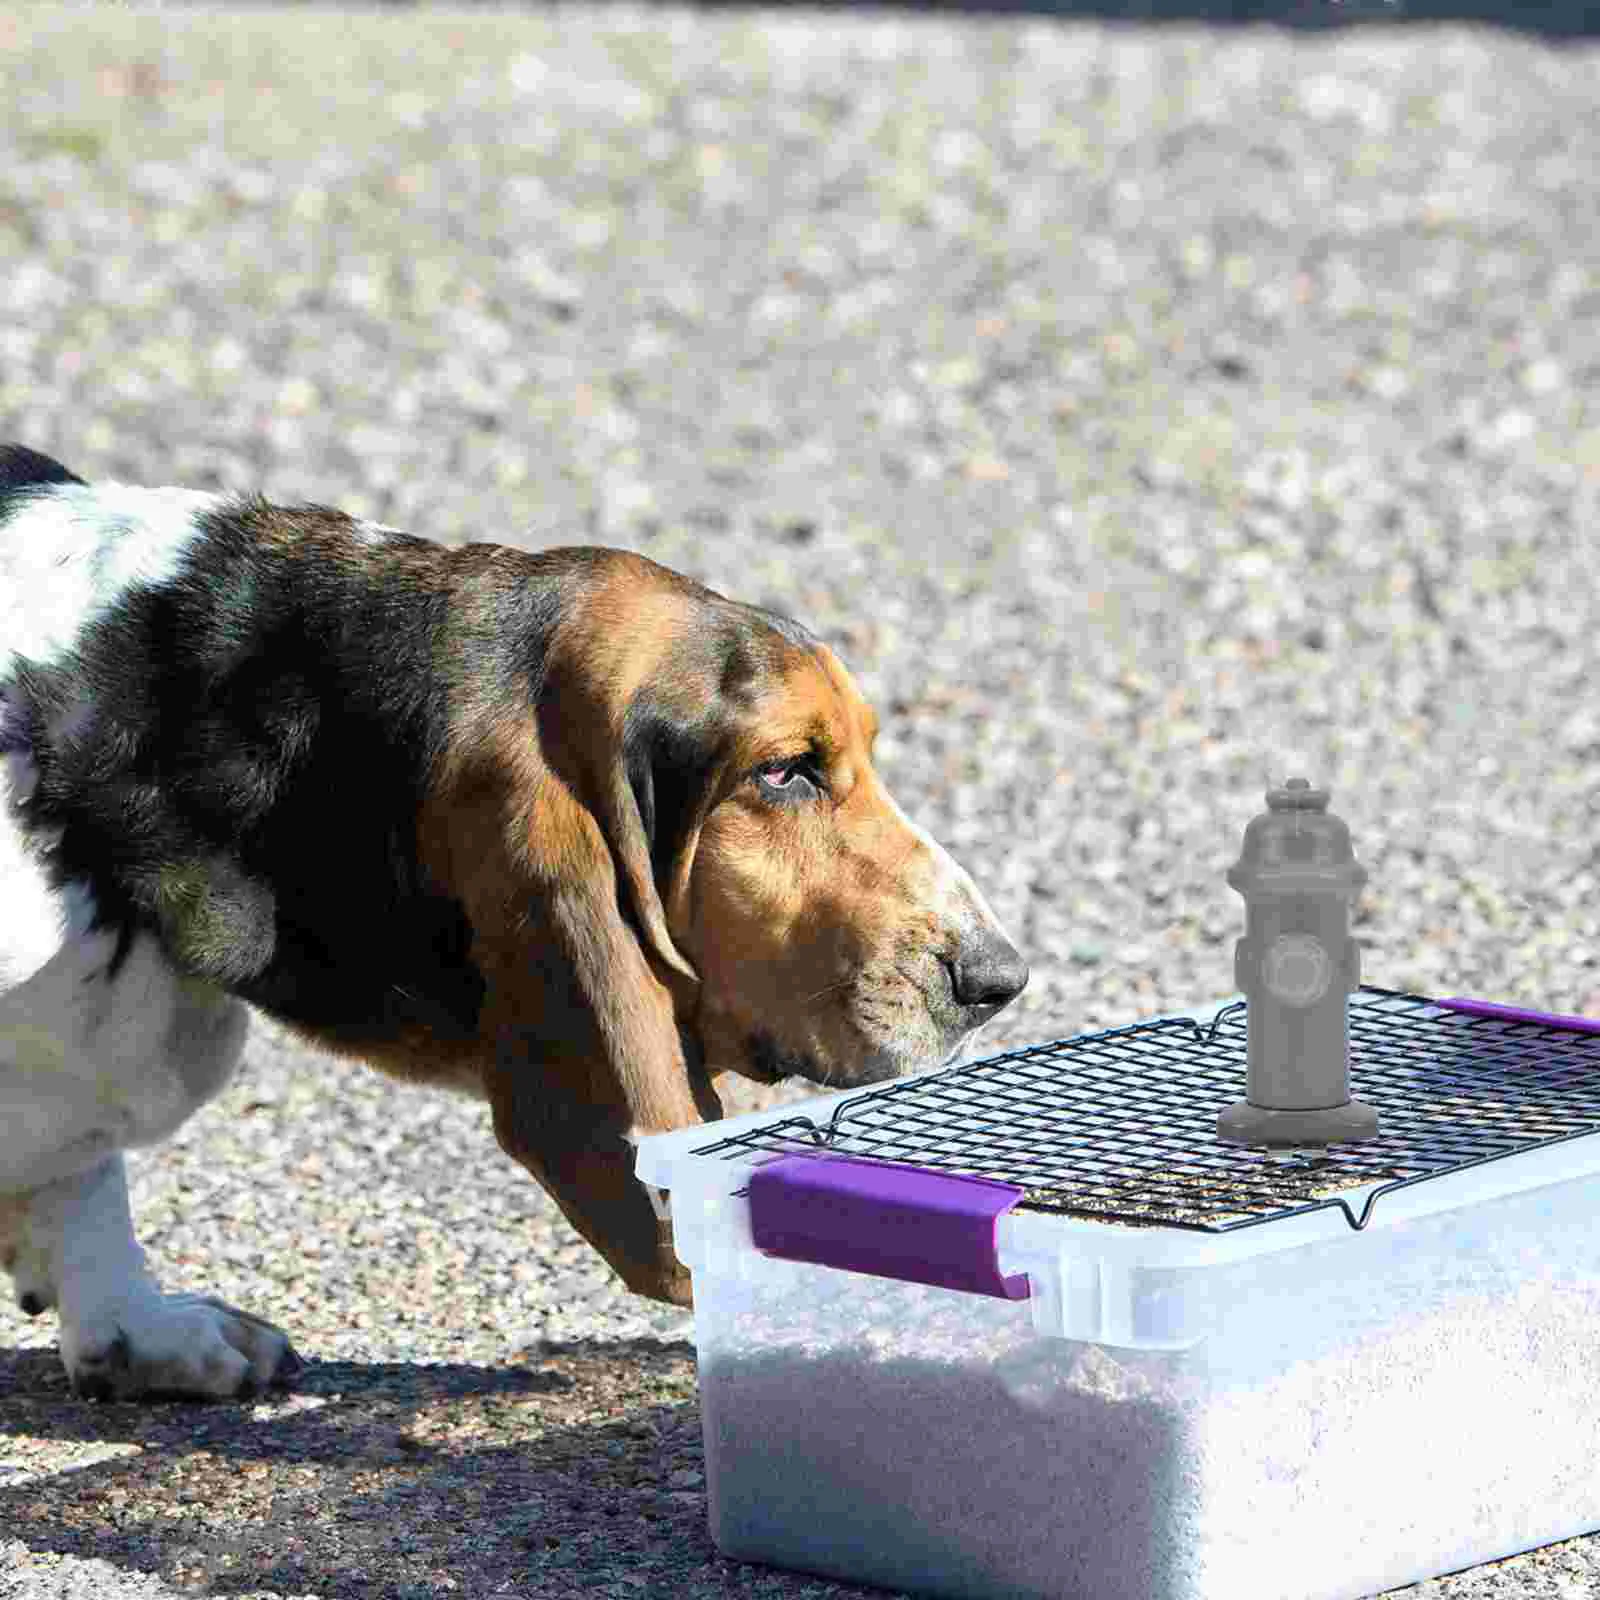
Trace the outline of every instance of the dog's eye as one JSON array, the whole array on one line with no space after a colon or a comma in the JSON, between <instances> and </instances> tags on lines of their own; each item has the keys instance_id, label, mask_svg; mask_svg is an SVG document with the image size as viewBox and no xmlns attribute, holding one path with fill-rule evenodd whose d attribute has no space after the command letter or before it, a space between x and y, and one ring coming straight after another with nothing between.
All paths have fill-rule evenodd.
<instances>
[{"instance_id":1,"label":"dog's eye","mask_svg":"<svg viewBox=\"0 0 1600 1600\"><path fill-rule=\"evenodd\" d=\"M758 789L767 797L787 801L797 800L817 793L821 785L814 775L815 769L811 756L802 756L783 761L767 762L754 770L753 777Z\"/></svg>"}]
</instances>

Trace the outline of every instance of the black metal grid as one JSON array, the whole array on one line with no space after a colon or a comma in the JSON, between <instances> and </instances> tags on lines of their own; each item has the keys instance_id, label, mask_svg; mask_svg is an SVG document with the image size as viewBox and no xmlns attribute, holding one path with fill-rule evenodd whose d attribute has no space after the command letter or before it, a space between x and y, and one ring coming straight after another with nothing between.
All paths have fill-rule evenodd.
<instances>
[{"instance_id":1,"label":"black metal grid","mask_svg":"<svg viewBox=\"0 0 1600 1600\"><path fill-rule=\"evenodd\" d=\"M834 1152L1000 1180L1024 1187L1026 1208L1091 1219L1220 1233L1338 1205L1354 1229L1364 1228L1380 1195L1455 1171L1600 1131L1600 1035L1442 1010L1424 997L1364 986L1349 1008L1352 1093L1381 1114L1377 1139L1318 1150L1275 1151L1223 1144L1216 1138L1216 1114L1244 1094L1247 1055L1246 1006L1238 1001L1204 1025L1185 1019L1158 1021L1033 1046L863 1092L839 1104L823 1124L798 1115L703 1146L693 1153L746 1161L759 1154ZM1357 1213L1339 1193L1376 1184Z\"/></svg>"}]
</instances>

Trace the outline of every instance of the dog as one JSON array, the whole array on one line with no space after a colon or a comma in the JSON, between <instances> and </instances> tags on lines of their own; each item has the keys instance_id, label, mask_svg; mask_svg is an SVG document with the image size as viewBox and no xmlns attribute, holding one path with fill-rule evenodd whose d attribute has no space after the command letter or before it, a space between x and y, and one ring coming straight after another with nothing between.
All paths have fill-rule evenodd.
<instances>
[{"instance_id":1,"label":"dog","mask_svg":"<svg viewBox=\"0 0 1600 1600\"><path fill-rule=\"evenodd\" d=\"M483 542L452 548L318 506L278 507L253 497L86 482L47 456L0 446L0 1257L26 1313L58 1312L61 1356L76 1393L92 1398L235 1397L290 1378L302 1365L281 1330L210 1297L161 1293L134 1238L122 1151L162 1141L229 1079L255 1008L318 1046L411 1082L459 1089L488 1101L496 1137L635 1293L688 1306L691 1286L659 1209L632 1170L637 1138L718 1118L721 1074L850 1088L949 1060L1026 985L1028 968L968 874L900 810L871 765L878 720L834 652L795 621L718 594L635 553L589 546L524 552Z\"/></svg>"}]
</instances>

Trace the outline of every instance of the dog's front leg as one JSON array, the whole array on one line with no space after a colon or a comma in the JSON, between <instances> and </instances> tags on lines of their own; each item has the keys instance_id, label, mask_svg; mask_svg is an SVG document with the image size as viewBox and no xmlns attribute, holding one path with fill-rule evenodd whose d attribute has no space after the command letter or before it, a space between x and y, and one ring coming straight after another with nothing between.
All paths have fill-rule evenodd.
<instances>
[{"instance_id":1,"label":"dog's front leg","mask_svg":"<svg viewBox=\"0 0 1600 1600\"><path fill-rule=\"evenodd\" d=\"M150 1273L132 1228L123 1158L116 1153L95 1166L22 1193L0 1197L0 1258L13 1276L22 1309L38 1314L53 1304L59 1312L61 1354L75 1392L87 1398L124 1400L148 1396L220 1398L246 1394L293 1375L302 1365L282 1332L270 1324L207 1296L162 1293Z\"/></svg>"}]
</instances>

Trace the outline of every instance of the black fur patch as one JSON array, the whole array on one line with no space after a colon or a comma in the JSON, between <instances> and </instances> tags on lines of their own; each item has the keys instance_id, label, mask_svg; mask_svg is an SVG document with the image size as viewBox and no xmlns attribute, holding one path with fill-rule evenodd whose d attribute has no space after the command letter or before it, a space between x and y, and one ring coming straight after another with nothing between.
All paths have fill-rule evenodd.
<instances>
[{"instance_id":1,"label":"black fur patch","mask_svg":"<svg viewBox=\"0 0 1600 1600\"><path fill-rule=\"evenodd\" d=\"M84 480L53 459L22 445L7 443L0 445L0 497L10 490L61 483L84 484Z\"/></svg>"},{"instance_id":2,"label":"black fur patch","mask_svg":"<svg viewBox=\"0 0 1600 1600\"><path fill-rule=\"evenodd\" d=\"M20 698L12 698L0 691L0 753L26 751L31 748L31 719Z\"/></svg>"},{"instance_id":3,"label":"black fur patch","mask_svg":"<svg viewBox=\"0 0 1600 1600\"><path fill-rule=\"evenodd\" d=\"M347 519L314 509L279 515L257 502L236 502L200 518L202 532L174 583L129 591L61 663L25 665L15 682L30 715L40 783L27 808L32 823L63 830L52 864L59 879L87 879L105 923L156 927L179 963L282 1018L358 1039L409 1021L450 1033L473 1028L483 987L466 957L471 934L459 907L426 882L417 860L416 820L429 769L445 734L445 676L434 668L450 619L444 571L430 584L428 559L385 563L328 560L274 535L274 520L285 515L337 531Z\"/></svg>"},{"instance_id":4,"label":"black fur patch","mask_svg":"<svg viewBox=\"0 0 1600 1600\"><path fill-rule=\"evenodd\" d=\"M651 855L652 870L658 889L665 889L671 867L685 843L712 772L721 755L727 720L710 708L695 722L682 720L650 696L639 696L629 708L623 724L624 756L628 778L640 810Z\"/></svg>"}]
</instances>

